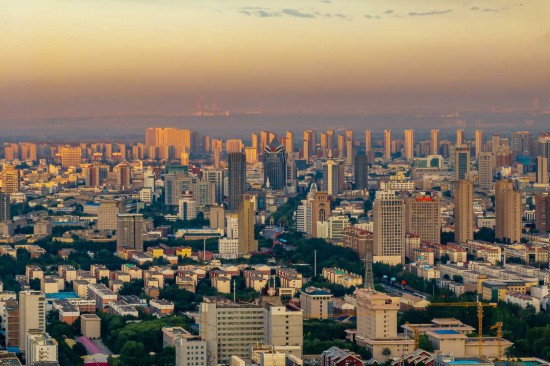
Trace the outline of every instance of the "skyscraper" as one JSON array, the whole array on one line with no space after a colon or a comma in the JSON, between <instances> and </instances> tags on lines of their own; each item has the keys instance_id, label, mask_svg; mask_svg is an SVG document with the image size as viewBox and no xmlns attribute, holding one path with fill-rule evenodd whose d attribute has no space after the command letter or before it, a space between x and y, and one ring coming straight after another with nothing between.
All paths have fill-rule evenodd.
<instances>
[{"instance_id":1,"label":"skyscraper","mask_svg":"<svg viewBox=\"0 0 550 366\"><path fill-rule=\"evenodd\" d=\"M414 156L414 130L410 129L404 131L404 152L403 157L408 161L409 161L413 160Z\"/></svg>"},{"instance_id":2,"label":"skyscraper","mask_svg":"<svg viewBox=\"0 0 550 366\"><path fill-rule=\"evenodd\" d=\"M239 209L242 197L246 189L246 158L244 153L232 153L228 155L228 210L235 211Z\"/></svg>"},{"instance_id":3,"label":"skyscraper","mask_svg":"<svg viewBox=\"0 0 550 366\"><path fill-rule=\"evenodd\" d=\"M395 191L377 191L373 206L374 230L374 245L373 247L374 261L395 265L404 263L405 226L404 209L404 201L396 196Z\"/></svg>"},{"instance_id":4,"label":"skyscraper","mask_svg":"<svg viewBox=\"0 0 550 366\"><path fill-rule=\"evenodd\" d=\"M4 165L1 175L2 179L2 191L7 194L19 192L20 186L20 170L15 168L10 165Z\"/></svg>"},{"instance_id":5,"label":"skyscraper","mask_svg":"<svg viewBox=\"0 0 550 366\"><path fill-rule=\"evenodd\" d=\"M457 145L455 152L454 166L455 172L455 180L459 180L468 179L470 172L470 152L469 148L465 146L461 146Z\"/></svg>"},{"instance_id":6,"label":"skyscraper","mask_svg":"<svg viewBox=\"0 0 550 366\"><path fill-rule=\"evenodd\" d=\"M287 157L284 146L279 143L277 138L275 138L265 147L264 154L264 181L267 187L268 181L272 190L282 190L286 188L287 162Z\"/></svg>"},{"instance_id":7,"label":"skyscraper","mask_svg":"<svg viewBox=\"0 0 550 366\"><path fill-rule=\"evenodd\" d=\"M254 238L255 210L255 198L253 195L245 194L241 200L238 212L238 248L239 254L248 254L252 252L256 252L258 249L258 242Z\"/></svg>"},{"instance_id":8,"label":"skyscraper","mask_svg":"<svg viewBox=\"0 0 550 366\"><path fill-rule=\"evenodd\" d=\"M0 222L3 221L7 221L11 219L11 203L10 194L6 194L0 191Z\"/></svg>"},{"instance_id":9,"label":"skyscraper","mask_svg":"<svg viewBox=\"0 0 550 366\"><path fill-rule=\"evenodd\" d=\"M244 146L241 139L228 139L226 142L226 153L229 154L229 153L242 152Z\"/></svg>"},{"instance_id":10,"label":"skyscraper","mask_svg":"<svg viewBox=\"0 0 550 366\"><path fill-rule=\"evenodd\" d=\"M547 184L549 183L548 174L548 157L538 156L537 159L537 171L536 182L539 184Z\"/></svg>"},{"instance_id":11,"label":"skyscraper","mask_svg":"<svg viewBox=\"0 0 550 366\"><path fill-rule=\"evenodd\" d=\"M514 187L514 181L507 179L496 181L495 188L495 205L496 217L495 236L496 238L508 243L517 243L521 241L522 227L522 215L521 192Z\"/></svg>"},{"instance_id":12,"label":"skyscraper","mask_svg":"<svg viewBox=\"0 0 550 366\"><path fill-rule=\"evenodd\" d=\"M356 155L355 160L354 174L355 176L355 189L363 190L364 189L368 189L368 161L366 155Z\"/></svg>"},{"instance_id":13,"label":"skyscraper","mask_svg":"<svg viewBox=\"0 0 550 366\"><path fill-rule=\"evenodd\" d=\"M384 130L384 156L383 156L385 160L391 160L391 130Z\"/></svg>"},{"instance_id":14,"label":"skyscraper","mask_svg":"<svg viewBox=\"0 0 550 366\"><path fill-rule=\"evenodd\" d=\"M455 241L458 242L465 242L469 240L473 240L474 221L473 210L473 183L468 180L459 180L455 182L454 191L454 203Z\"/></svg>"},{"instance_id":15,"label":"skyscraper","mask_svg":"<svg viewBox=\"0 0 550 366\"><path fill-rule=\"evenodd\" d=\"M143 215L139 214L119 214L117 218L117 229L116 233L117 239L117 248L122 248L122 247L139 251L143 251Z\"/></svg>"},{"instance_id":16,"label":"skyscraper","mask_svg":"<svg viewBox=\"0 0 550 366\"><path fill-rule=\"evenodd\" d=\"M463 146L465 142L464 137L464 130L462 129L457 129L456 136L456 146L458 147Z\"/></svg>"},{"instance_id":17,"label":"skyscraper","mask_svg":"<svg viewBox=\"0 0 550 366\"><path fill-rule=\"evenodd\" d=\"M365 151L368 153L371 149L372 151L372 135L371 130L365 130Z\"/></svg>"},{"instance_id":18,"label":"skyscraper","mask_svg":"<svg viewBox=\"0 0 550 366\"><path fill-rule=\"evenodd\" d=\"M294 153L294 132L292 131L286 131L285 138L285 143L284 145L286 152L290 154Z\"/></svg>"},{"instance_id":19,"label":"skyscraper","mask_svg":"<svg viewBox=\"0 0 550 366\"><path fill-rule=\"evenodd\" d=\"M302 155L304 160L309 161L312 157L312 156L316 154L315 148L316 148L316 141L315 131L311 130L306 130L303 134L303 146Z\"/></svg>"},{"instance_id":20,"label":"skyscraper","mask_svg":"<svg viewBox=\"0 0 550 366\"><path fill-rule=\"evenodd\" d=\"M336 161L329 156L328 160L323 164L323 184L322 189L330 195L336 195L339 193L340 181L340 162Z\"/></svg>"},{"instance_id":21,"label":"skyscraper","mask_svg":"<svg viewBox=\"0 0 550 366\"><path fill-rule=\"evenodd\" d=\"M493 181L493 154L490 152L481 152L478 156L478 179L479 189L485 191L492 190L493 186L492 179Z\"/></svg>"},{"instance_id":22,"label":"skyscraper","mask_svg":"<svg viewBox=\"0 0 550 366\"><path fill-rule=\"evenodd\" d=\"M97 230L117 230L118 214L126 212L125 202L121 201L109 200L105 200L100 203L98 210Z\"/></svg>"},{"instance_id":23,"label":"skyscraper","mask_svg":"<svg viewBox=\"0 0 550 366\"><path fill-rule=\"evenodd\" d=\"M484 149L483 130L476 130L475 133L475 157L478 158L479 158L480 154L484 151Z\"/></svg>"},{"instance_id":24,"label":"skyscraper","mask_svg":"<svg viewBox=\"0 0 550 366\"><path fill-rule=\"evenodd\" d=\"M37 330L45 332L46 328L46 301L44 293L40 291L36 291L29 290L19 292L19 316L20 314L19 326L20 351L25 352L28 334L31 329Z\"/></svg>"},{"instance_id":25,"label":"skyscraper","mask_svg":"<svg viewBox=\"0 0 550 366\"><path fill-rule=\"evenodd\" d=\"M532 136L530 132L526 131L518 131L512 133L511 149L514 158L518 160L518 157L525 157L529 158L531 156L531 152Z\"/></svg>"},{"instance_id":26,"label":"skyscraper","mask_svg":"<svg viewBox=\"0 0 550 366\"><path fill-rule=\"evenodd\" d=\"M424 195L419 195L415 197L409 197L405 199L405 227L406 233L416 234L420 236L420 240L423 241L433 243L440 243L441 222L440 213L441 204L439 198L434 198Z\"/></svg>"},{"instance_id":27,"label":"skyscraper","mask_svg":"<svg viewBox=\"0 0 550 366\"><path fill-rule=\"evenodd\" d=\"M219 169L220 168L220 164L222 151L222 147L223 145L222 140L218 139L213 139L212 142L212 150L214 169Z\"/></svg>"},{"instance_id":28,"label":"skyscraper","mask_svg":"<svg viewBox=\"0 0 550 366\"><path fill-rule=\"evenodd\" d=\"M438 155L439 153L439 129L435 129L431 130L431 141L430 139L431 147L431 154L434 155Z\"/></svg>"},{"instance_id":29,"label":"skyscraper","mask_svg":"<svg viewBox=\"0 0 550 366\"><path fill-rule=\"evenodd\" d=\"M197 214L197 203L193 196L193 192L189 191L184 191L181 198L179 200L178 211L178 215L180 220L191 220L196 218Z\"/></svg>"},{"instance_id":30,"label":"skyscraper","mask_svg":"<svg viewBox=\"0 0 550 366\"><path fill-rule=\"evenodd\" d=\"M80 167L82 160L82 151L80 147L63 147L60 153L61 155L62 167L66 168L73 167Z\"/></svg>"},{"instance_id":31,"label":"skyscraper","mask_svg":"<svg viewBox=\"0 0 550 366\"><path fill-rule=\"evenodd\" d=\"M331 213L331 207L329 198L327 192L315 192L313 196L313 201L311 205L311 218L310 222L311 228L311 236L315 238L318 237L318 228L320 224L322 225L326 223Z\"/></svg>"},{"instance_id":32,"label":"skyscraper","mask_svg":"<svg viewBox=\"0 0 550 366\"><path fill-rule=\"evenodd\" d=\"M538 193L535 197L535 227L539 232L544 233L550 231L550 195L547 193Z\"/></svg>"}]
</instances>

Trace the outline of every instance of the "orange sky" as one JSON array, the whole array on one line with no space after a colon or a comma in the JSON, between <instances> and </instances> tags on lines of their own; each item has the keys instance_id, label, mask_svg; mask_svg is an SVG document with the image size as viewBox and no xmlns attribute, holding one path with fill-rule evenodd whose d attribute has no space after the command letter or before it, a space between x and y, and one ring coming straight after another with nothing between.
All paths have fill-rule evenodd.
<instances>
[{"instance_id":1,"label":"orange sky","mask_svg":"<svg viewBox=\"0 0 550 366\"><path fill-rule=\"evenodd\" d=\"M204 95L233 110L263 109L276 111L325 110L343 111L368 108L371 103L393 107L467 107L497 103L525 104L535 97L545 100L550 97L550 6L547 0L530 0L522 4L502 1L408 0L382 1L258 1L121 0L0 0L0 118L36 118L50 116L80 116L110 114L175 113L193 110L197 96Z\"/></svg>"}]
</instances>

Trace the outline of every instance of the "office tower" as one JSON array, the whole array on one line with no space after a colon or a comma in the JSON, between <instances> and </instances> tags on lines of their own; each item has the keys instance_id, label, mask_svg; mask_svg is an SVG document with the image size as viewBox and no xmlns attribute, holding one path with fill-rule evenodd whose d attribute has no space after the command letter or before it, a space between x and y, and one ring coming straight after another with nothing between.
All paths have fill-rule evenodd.
<instances>
[{"instance_id":1,"label":"office tower","mask_svg":"<svg viewBox=\"0 0 550 366\"><path fill-rule=\"evenodd\" d=\"M262 153L271 140L270 137L270 132L268 131L261 131L260 134L260 147L259 152Z\"/></svg>"},{"instance_id":2,"label":"office tower","mask_svg":"<svg viewBox=\"0 0 550 366\"><path fill-rule=\"evenodd\" d=\"M368 190L368 161L366 155L356 155L355 160L354 172L355 180L355 189L362 190Z\"/></svg>"},{"instance_id":3,"label":"office tower","mask_svg":"<svg viewBox=\"0 0 550 366\"><path fill-rule=\"evenodd\" d=\"M181 197L181 192L188 190L193 190L193 178L186 173L186 167L182 170L178 170L172 171L164 175L164 183L165 203L168 205L177 206Z\"/></svg>"},{"instance_id":4,"label":"office tower","mask_svg":"<svg viewBox=\"0 0 550 366\"><path fill-rule=\"evenodd\" d=\"M122 201L106 200L101 202L98 211L97 230L116 230L117 228L118 214L125 212L125 203Z\"/></svg>"},{"instance_id":5,"label":"office tower","mask_svg":"<svg viewBox=\"0 0 550 366\"><path fill-rule=\"evenodd\" d=\"M353 153L354 147L354 135L353 130L346 130L345 139L345 153L346 163L347 165L351 165L353 164L354 152Z\"/></svg>"},{"instance_id":6,"label":"office tower","mask_svg":"<svg viewBox=\"0 0 550 366\"><path fill-rule=\"evenodd\" d=\"M330 195L336 195L339 193L340 183L340 163L329 157L327 161L323 165L323 184L322 189Z\"/></svg>"},{"instance_id":7,"label":"office tower","mask_svg":"<svg viewBox=\"0 0 550 366\"><path fill-rule=\"evenodd\" d=\"M484 151L484 145L483 130L476 130L475 133L475 157L478 158L479 158L480 154Z\"/></svg>"},{"instance_id":8,"label":"office tower","mask_svg":"<svg viewBox=\"0 0 550 366\"><path fill-rule=\"evenodd\" d=\"M496 149L495 158L495 168L498 169L502 167L506 167L511 166L512 162L512 152L509 146L507 145L502 144Z\"/></svg>"},{"instance_id":9,"label":"office tower","mask_svg":"<svg viewBox=\"0 0 550 366\"><path fill-rule=\"evenodd\" d=\"M211 206L209 212L209 220L210 228L217 229L225 230L225 211L223 206L219 205L214 205L216 206Z\"/></svg>"},{"instance_id":10,"label":"office tower","mask_svg":"<svg viewBox=\"0 0 550 366\"><path fill-rule=\"evenodd\" d=\"M456 144L455 146L459 147L464 145L465 144L464 135L464 130L462 129L457 129L456 136Z\"/></svg>"},{"instance_id":11,"label":"office tower","mask_svg":"<svg viewBox=\"0 0 550 366\"><path fill-rule=\"evenodd\" d=\"M521 161L522 157L529 159L531 155L532 136L530 132L526 131L518 131L512 133L511 149L513 156L516 160Z\"/></svg>"},{"instance_id":12,"label":"office tower","mask_svg":"<svg viewBox=\"0 0 550 366\"><path fill-rule=\"evenodd\" d=\"M421 241L433 243L440 243L441 222L440 213L441 203L439 198L435 198L425 195L418 195L414 197L409 197L405 199L405 227L406 233L409 233L419 235Z\"/></svg>"},{"instance_id":13,"label":"office tower","mask_svg":"<svg viewBox=\"0 0 550 366\"><path fill-rule=\"evenodd\" d=\"M228 155L228 209L232 211L239 209L242 197L246 189L246 156L242 153L232 153Z\"/></svg>"},{"instance_id":14,"label":"office tower","mask_svg":"<svg viewBox=\"0 0 550 366\"><path fill-rule=\"evenodd\" d=\"M194 198L193 192L189 191L184 191L179 201L178 208L178 216L180 220L191 220L197 218L197 202Z\"/></svg>"},{"instance_id":15,"label":"office tower","mask_svg":"<svg viewBox=\"0 0 550 366\"><path fill-rule=\"evenodd\" d=\"M485 191L492 190L493 186L493 154L490 152L481 152L478 156L478 179L479 189Z\"/></svg>"},{"instance_id":16,"label":"office tower","mask_svg":"<svg viewBox=\"0 0 550 366\"><path fill-rule=\"evenodd\" d=\"M267 306L264 312L264 337L263 341L265 345L276 347L281 347L283 351L287 347L299 347L301 351L297 354L290 352L301 359L302 354L301 349L303 345L303 311L299 310L293 310L289 309L285 306Z\"/></svg>"},{"instance_id":17,"label":"office tower","mask_svg":"<svg viewBox=\"0 0 550 366\"><path fill-rule=\"evenodd\" d=\"M176 336L175 342L176 366L187 366L191 365L196 366L208 366L208 353L206 341L197 336L193 335L190 332Z\"/></svg>"},{"instance_id":18,"label":"office tower","mask_svg":"<svg viewBox=\"0 0 550 366\"><path fill-rule=\"evenodd\" d=\"M470 173L470 152L469 148L465 146L461 146L457 145L455 152L454 166L455 172L455 179L456 181L465 179L469 179Z\"/></svg>"},{"instance_id":19,"label":"office tower","mask_svg":"<svg viewBox=\"0 0 550 366\"><path fill-rule=\"evenodd\" d=\"M116 234L117 238L117 248L124 248L136 250L142 252L143 250L143 215L139 214L119 214L117 222L117 230Z\"/></svg>"},{"instance_id":20,"label":"office tower","mask_svg":"<svg viewBox=\"0 0 550 366\"><path fill-rule=\"evenodd\" d=\"M537 155L548 158L550 161L550 132L546 132L540 134L537 139Z\"/></svg>"},{"instance_id":21,"label":"office tower","mask_svg":"<svg viewBox=\"0 0 550 366\"><path fill-rule=\"evenodd\" d=\"M182 152L180 156L180 162L181 166L189 166L189 153L183 152Z\"/></svg>"},{"instance_id":22,"label":"office tower","mask_svg":"<svg viewBox=\"0 0 550 366\"><path fill-rule=\"evenodd\" d=\"M327 130L326 135L327 133L327 157L329 152L329 150L333 157L334 153L335 139L334 130Z\"/></svg>"},{"instance_id":23,"label":"office tower","mask_svg":"<svg viewBox=\"0 0 550 366\"><path fill-rule=\"evenodd\" d=\"M292 131L286 131L285 138L285 142L284 146L287 153L292 154L294 153L294 132Z\"/></svg>"},{"instance_id":24,"label":"office tower","mask_svg":"<svg viewBox=\"0 0 550 366\"><path fill-rule=\"evenodd\" d=\"M61 150L61 163L62 167L66 168L73 167L80 167L82 160L82 151L80 147L63 147Z\"/></svg>"},{"instance_id":25,"label":"office tower","mask_svg":"<svg viewBox=\"0 0 550 366\"><path fill-rule=\"evenodd\" d=\"M1 175L2 179L2 191L7 194L19 192L20 188L20 170L15 168L10 165L4 165Z\"/></svg>"},{"instance_id":26,"label":"office tower","mask_svg":"<svg viewBox=\"0 0 550 366\"><path fill-rule=\"evenodd\" d=\"M188 130L173 128L148 128L146 131L146 146L153 146L161 148L178 147L181 151L190 153L196 151L195 144L196 143L195 132Z\"/></svg>"},{"instance_id":27,"label":"office tower","mask_svg":"<svg viewBox=\"0 0 550 366\"><path fill-rule=\"evenodd\" d=\"M131 168L128 163L121 163L119 164L113 168L113 173L115 174L116 178L116 183L119 188L124 190L125 189L131 188Z\"/></svg>"},{"instance_id":28,"label":"office tower","mask_svg":"<svg viewBox=\"0 0 550 366\"><path fill-rule=\"evenodd\" d=\"M547 193L538 193L535 197L535 227L539 232L544 233L550 231L550 195Z\"/></svg>"},{"instance_id":29,"label":"office tower","mask_svg":"<svg viewBox=\"0 0 550 366\"><path fill-rule=\"evenodd\" d=\"M104 164L94 163L83 168L83 172L85 176L85 185L88 187L100 187L107 178L109 171L109 166Z\"/></svg>"},{"instance_id":30,"label":"office tower","mask_svg":"<svg viewBox=\"0 0 550 366\"><path fill-rule=\"evenodd\" d=\"M156 129L151 127L150 128L146 128L145 137L145 145L148 146L155 146L156 142Z\"/></svg>"},{"instance_id":31,"label":"office tower","mask_svg":"<svg viewBox=\"0 0 550 366\"><path fill-rule=\"evenodd\" d=\"M239 139L228 139L226 142L226 152L227 154L231 153L242 152L244 146L241 140Z\"/></svg>"},{"instance_id":32,"label":"office tower","mask_svg":"<svg viewBox=\"0 0 550 366\"><path fill-rule=\"evenodd\" d=\"M302 156L304 160L309 161L314 154L315 156L315 131L309 130L307 130L303 132L303 145Z\"/></svg>"},{"instance_id":33,"label":"office tower","mask_svg":"<svg viewBox=\"0 0 550 366\"><path fill-rule=\"evenodd\" d=\"M439 153L439 134L440 130L438 129L435 129L431 130L431 137L430 142L431 150L430 154L433 155L438 155Z\"/></svg>"},{"instance_id":34,"label":"office tower","mask_svg":"<svg viewBox=\"0 0 550 366\"><path fill-rule=\"evenodd\" d=\"M374 261L395 265L404 263L405 224L404 211L404 201L396 196L394 191L377 191L373 206L373 214L374 248L373 246Z\"/></svg>"},{"instance_id":35,"label":"office tower","mask_svg":"<svg viewBox=\"0 0 550 366\"><path fill-rule=\"evenodd\" d=\"M258 162L258 153L255 147L245 147L245 151L246 161L247 164L254 164Z\"/></svg>"},{"instance_id":36,"label":"office tower","mask_svg":"<svg viewBox=\"0 0 550 366\"><path fill-rule=\"evenodd\" d=\"M500 139L500 135L496 134L493 134L491 139L492 147L492 151L493 155L496 155L496 152L499 147L500 147L501 143Z\"/></svg>"},{"instance_id":37,"label":"office tower","mask_svg":"<svg viewBox=\"0 0 550 366\"><path fill-rule=\"evenodd\" d=\"M238 242L239 254L247 254L258 251L258 243L254 236L255 212L255 197L252 195L244 194L238 211Z\"/></svg>"},{"instance_id":38,"label":"office tower","mask_svg":"<svg viewBox=\"0 0 550 366\"><path fill-rule=\"evenodd\" d=\"M251 138L251 143L252 147L256 149L257 153L260 153L259 146L260 148L260 138L258 134L254 133L252 133Z\"/></svg>"},{"instance_id":39,"label":"office tower","mask_svg":"<svg viewBox=\"0 0 550 366\"><path fill-rule=\"evenodd\" d=\"M218 139L213 139L212 142L212 151L214 168L219 170L221 161L222 147L223 145L222 140Z\"/></svg>"},{"instance_id":40,"label":"office tower","mask_svg":"<svg viewBox=\"0 0 550 366\"><path fill-rule=\"evenodd\" d=\"M219 204L223 204L224 190L224 177L223 170L204 170L203 173L203 179L206 181L214 184L215 194L215 202Z\"/></svg>"},{"instance_id":41,"label":"office tower","mask_svg":"<svg viewBox=\"0 0 550 366\"><path fill-rule=\"evenodd\" d=\"M384 293L376 292L366 289L359 289L356 294L357 318L357 340L371 351L372 357L380 363L387 359L386 353L389 348L391 354L399 355L406 354L411 354L414 350L415 340L408 337L401 336L397 333L398 325L397 315L400 310L400 302L399 297L391 297Z\"/></svg>"},{"instance_id":42,"label":"office tower","mask_svg":"<svg viewBox=\"0 0 550 366\"><path fill-rule=\"evenodd\" d=\"M547 184L549 183L548 174L548 158L546 157L538 156L537 159L537 171L536 182L540 184Z\"/></svg>"},{"instance_id":43,"label":"office tower","mask_svg":"<svg viewBox=\"0 0 550 366\"><path fill-rule=\"evenodd\" d=\"M455 233L454 237L456 242L465 242L469 240L473 240L474 221L473 212L473 182L466 180L459 180L455 182L454 191L454 211Z\"/></svg>"},{"instance_id":44,"label":"office tower","mask_svg":"<svg viewBox=\"0 0 550 366\"><path fill-rule=\"evenodd\" d=\"M311 228L311 236L315 238L318 237L318 227L326 224L331 213L331 207L329 198L327 192L315 192L311 204L311 218L310 222Z\"/></svg>"},{"instance_id":45,"label":"office tower","mask_svg":"<svg viewBox=\"0 0 550 366\"><path fill-rule=\"evenodd\" d=\"M29 329L26 341L25 361L27 365L31 365L48 364L52 363L57 364L58 358L58 342L48 334L42 330L36 329Z\"/></svg>"},{"instance_id":46,"label":"office tower","mask_svg":"<svg viewBox=\"0 0 550 366\"><path fill-rule=\"evenodd\" d=\"M7 194L0 191L0 222L4 221L8 221L11 220L11 201L10 194Z\"/></svg>"},{"instance_id":47,"label":"office tower","mask_svg":"<svg viewBox=\"0 0 550 366\"><path fill-rule=\"evenodd\" d=\"M293 155L288 155L287 157L286 168L286 184L287 192L291 194L296 193L297 185L297 172L296 163L295 159Z\"/></svg>"},{"instance_id":48,"label":"office tower","mask_svg":"<svg viewBox=\"0 0 550 366\"><path fill-rule=\"evenodd\" d=\"M404 152L403 157L408 161L409 161L413 160L414 156L414 130L410 129L404 131Z\"/></svg>"},{"instance_id":49,"label":"office tower","mask_svg":"<svg viewBox=\"0 0 550 366\"><path fill-rule=\"evenodd\" d=\"M274 190L283 190L286 186L286 178L287 170L286 172L287 165L285 148L278 141L276 137L265 147L264 154L264 181L267 188L268 181L270 188Z\"/></svg>"},{"instance_id":50,"label":"office tower","mask_svg":"<svg viewBox=\"0 0 550 366\"><path fill-rule=\"evenodd\" d=\"M345 136L343 135L338 135L337 138L337 142L338 158L340 159L344 159L345 157L345 148L346 150L345 144L346 146Z\"/></svg>"},{"instance_id":51,"label":"office tower","mask_svg":"<svg viewBox=\"0 0 550 366\"><path fill-rule=\"evenodd\" d=\"M522 227L522 213L521 192L514 187L514 181L507 179L496 181L495 188L495 208L496 214L495 237L496 238L508 243L517 243L521 241Z\"/></svg>"},{"instance_id":52,"label":"office tower","mask_svg":"<svg viewBox=\"0 0 550 366\"><path fill-rule=\"evenodd\" d=\"M38 330L45 333L46 327L46 301L44 292L28 290L19 292L19 316L20 314L19 326L20 351L24 353L26 351L27 339L30 330Z\"/></svg>"},{"instance_id":53,"label":"office tower","mask_svg":"<svg viewBox=\"0 0 550 366\"><path fill-rule=\"evenodd\" d=\"M391 130L384 130L384 156L383 156L385 160L391 160Z\"/></svg>"},{"instance_id":54,"label":"office tower","mask_svg":"<svg viewBox=\"0 0 550 366\"><path fill-rule=\"evenodd\" d=\"M369 129L365 130L365 151L368 153L371 149L372 151L372 135L371 130L367 130Z\"/></svg>"},{"instance_id":55,"label":"office tower","mask_svg":"<svg viewBox=\"0 0 550 366\"><path fill-rule=\"evenodd\" d=\"M322 156L322 157L326 157L328 152L328 135L325 133L323 131L320 135L320 148Z\"/></svg>"},{"instance_id":56,"label":"office tower","mask_svg":"<svg viewBox=\"0 0 550 366\"><path fill-rule=\"evenodd\" d=\"M199 314L199 324L200 336L207 344L208 366L214 366L224 363L228 363L233 355L241 357L247 357L250 345L263 342L264 338L264 309L258 305L246 304L239 304L216 298L205 297L200 305Z\"/></svg>"}]
</instances>

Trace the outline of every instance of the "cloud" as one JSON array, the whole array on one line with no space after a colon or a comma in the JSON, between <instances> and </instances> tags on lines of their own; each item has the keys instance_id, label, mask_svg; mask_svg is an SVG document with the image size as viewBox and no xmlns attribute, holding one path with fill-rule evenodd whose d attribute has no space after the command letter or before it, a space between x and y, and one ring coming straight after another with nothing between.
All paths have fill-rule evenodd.
<instances>
[{"instance_id":1,"label":"cloud","mask_svg":"<svg viewBox=\"0 0 550 366\"><path fill-rule=\"evenodd\" d=\"M449 13L453 11L452 9L447 9L449 10L435 10L427 12L409 12L408 16L426 16L439 15Z\"/></svg>"},{"instance_id":2,"label":"cloud","mask_svg":"<svg viewBox=\"0 0 550 366\"><path fill-rule=\"evenodd\" d=\"M295 9L291 9L287 8L282 10L282 13L292 17L305 18L315 18L315 16L313 13L309 13L303 12L299 10Z\"/></svg>"},{"instance_id":3,"label":"cloud","mask_svg":"<svg viewBox=\"0 0 550 366\"><path fill-rule=\"evenodd\" d=\"M321 2L328 4L332 3L331 2L330 0L321 0Z\"/></svg>"},{"instance_id":4,"label":"cloud","mask_svg":"<svg viewBox=\"0 0 550 366\"><path fill-rule=\"evenodd\" d=\"M259 7L239 7L239 13L246 16L251 16L263 18L272 17L287 17L309 19L330 19L335 18L347 20L351 21L352 18L342 13L322 13L317 10L311 9L309 11L305 11L300 9L285 8L280 10L276 9L265 8Z\"/></svg>"},{"instance_id":5,"label":"cloud","mask_svg":"<svg viewBox=\"0 0 550 366\"><path fill-rule=\"evenodd\" d=\"M365 14L365 18L370 19L375 19L377 20L382 18L380 16L367 14L366 16Z\"/></svg>"},{"instance_id":6,"label":"cloud","mask_svg":"<svg viewBox=\"0 0 550 366\"><path fill-rule=\"evenodd\" d=\"M507 10L516 7L520 7L524 5L521 3L516 3L514 4L510 4L503 7L497 8L481 8L477 6L473 6L469 9L472 11L483 12L498 12Z\"/></svg>"},{"instance_id":7,"label":"cloud","mask_svg":"<svg viewBox=\"0 0 550 366\"><path fill-rule=\"evenodd\" d=\"M387 10L382 13L385 14L393 14L394 12L394 10L390 9Z\"/></svg>"},{"instance_id":8,"label":"cloud","mask_svg":"<svg viewBox=\"0 0 550 366\"><path fill-rule=\"evenodd\" d=\"M282 15L278 12L269 10L270 9L258 8L242 8L244 9L240 11L241 14L249 16L264 17L279 17Z\"/></svg>"}]
</instances>

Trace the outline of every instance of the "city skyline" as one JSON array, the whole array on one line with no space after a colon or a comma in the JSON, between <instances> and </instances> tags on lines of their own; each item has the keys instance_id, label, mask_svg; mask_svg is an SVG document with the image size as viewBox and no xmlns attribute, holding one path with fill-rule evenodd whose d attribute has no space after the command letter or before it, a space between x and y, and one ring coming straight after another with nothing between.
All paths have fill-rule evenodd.
<instances>
[{"instance_id":1,"label":"city skyline","mask_svg":"<svg viewBox=\"0 0 550 366\"><path fill-rule=\"evenodd\" d=\"M299 114L356 113L429 109L528 108L549 109L550 75L545 68L550 59L550 28L547 24L550 8L542 1L531 1L523 4L486 1L416 1L374 2L305 1L298 5L292 2L209 1L200 3L171 1L107 1L103 2L38 0L19 2L1 0L2 8L7 10L0 25L0 41L7 52L3 52L4 73L0 77L0 124L15 120L60 117L81 117L192 114L203 96L208 109L228 110L237 113L288 113Z\"/></svg>"}]
</instances>

